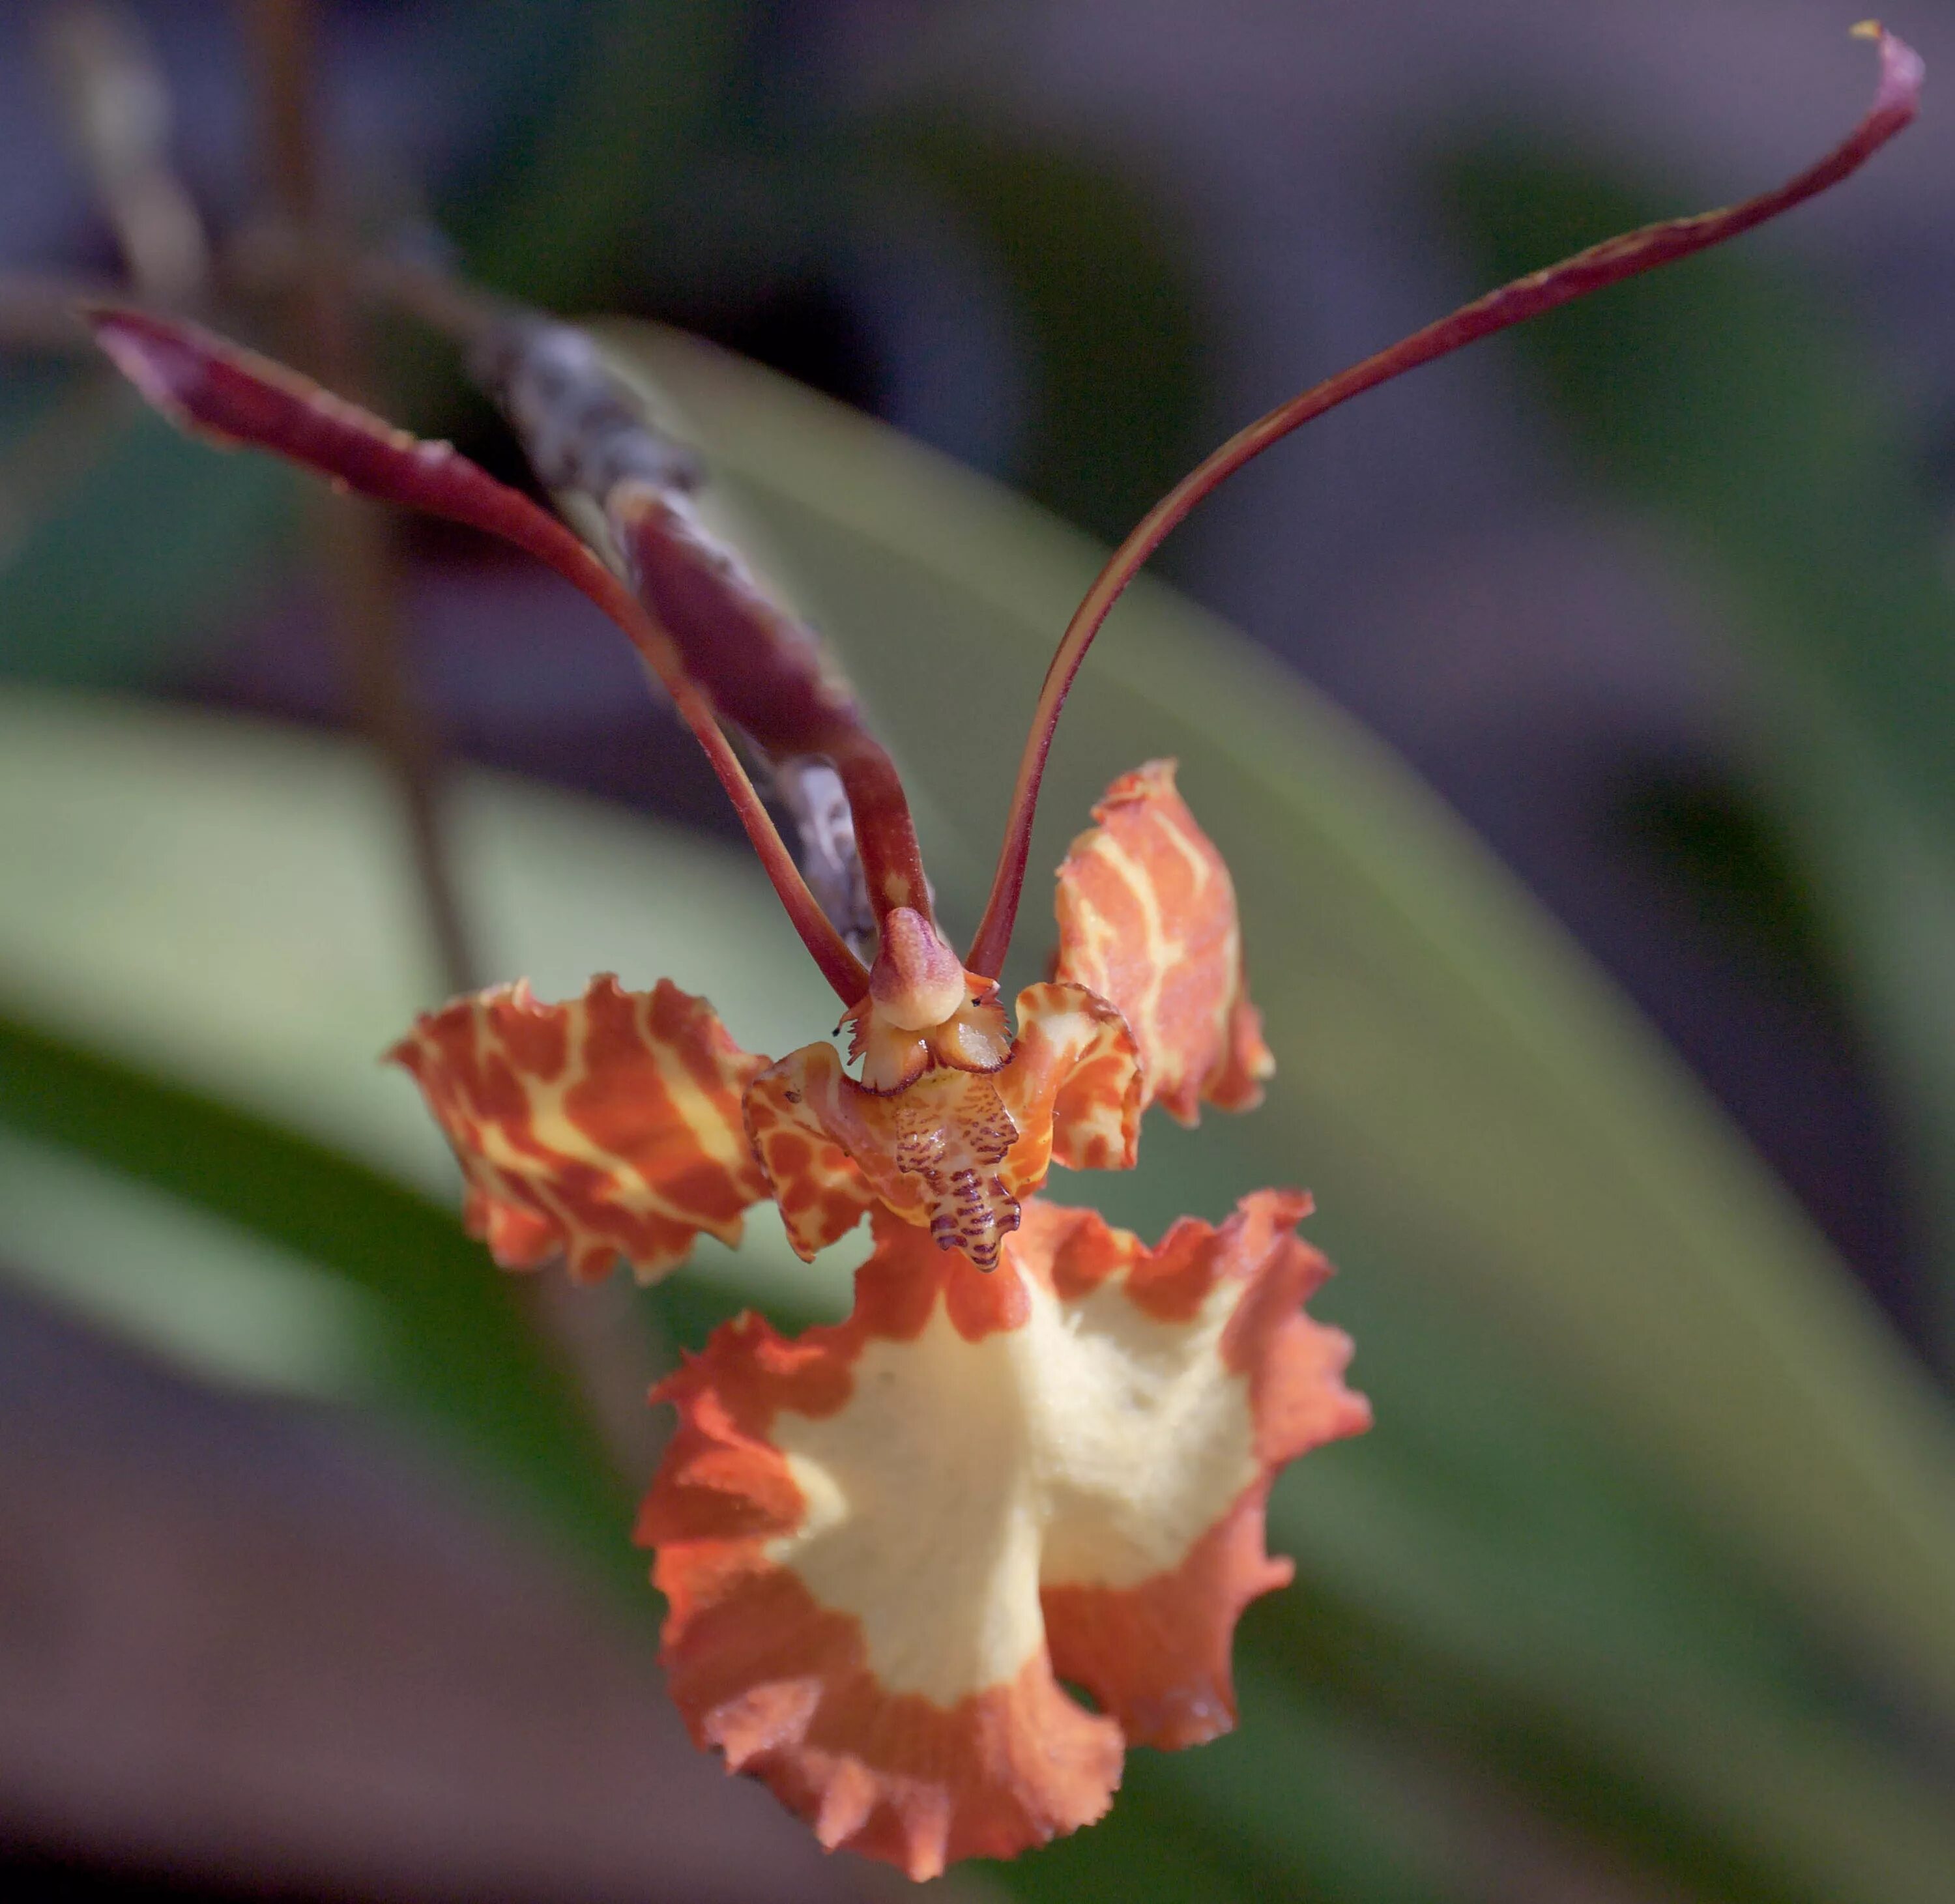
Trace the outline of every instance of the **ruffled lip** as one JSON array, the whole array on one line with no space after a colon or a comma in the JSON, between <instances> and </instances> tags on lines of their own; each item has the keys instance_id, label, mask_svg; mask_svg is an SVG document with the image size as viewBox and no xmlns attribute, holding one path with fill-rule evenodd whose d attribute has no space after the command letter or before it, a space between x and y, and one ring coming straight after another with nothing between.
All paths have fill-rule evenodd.
<instances>
[{"instance_id":1,"label":"ruffled lip","mask_svg":"<svg viewBox=\"0 0 1955 1904\"><path fill-rule=\"evenodd\" d=\"M883 1213L849 1320L789 1340L752 1316L726 1327L658 1392L678 1407L680 1424L641 1515L639 1537L659 1548L654 1577L672 1601L663 1641L674 1695L698 1741L767 1783L822 1836L927 1876L961 1856L1006 1855L1090 1821L1110 1802L1126 1744L1192 1745L1234 1723L1229 1649L1241 1607L1289 1575L1263 1551L1263 1504L1277 1469L1309 1446L1363 1428L1369 1414L1341 1381L1349 1342L1300 1312L1328 1265L1292 1233L1308 1202L1293 1193L1258 1192L1220 1228L1185 1220L1151 1250L1090 1212L1032 1203L994 1276ZM1100 1709L1087 1712L1059 1682L1084 1686Z\"/></svg>"}]
</instances>

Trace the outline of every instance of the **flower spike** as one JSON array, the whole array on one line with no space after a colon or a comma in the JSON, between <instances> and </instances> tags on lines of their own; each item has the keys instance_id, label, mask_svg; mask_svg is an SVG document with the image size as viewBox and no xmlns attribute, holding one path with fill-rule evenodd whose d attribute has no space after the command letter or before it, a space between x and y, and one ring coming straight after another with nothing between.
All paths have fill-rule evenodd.
<instances>
[{"instance_id":1,"label":"flower spike","mask_svg":"<svg viewBox=\"0 0 1955 1904\"><path fill-rule=\"evenodd\" d=\"M883 1214L849 1321L788 1340L751 1315L726 1327L657 1393L678 1406L680 1424L641 1515L640 1538L659 1549L654 1578L671 1600L663 1649L674 1696L694 1735L810 1819L822 1841L895 1862L919 1880L967 1855L1007 1855L1091 1821L1107 1808L1129 1743L1192 1745L1233 1725L1229 1644L1242 1607L1291 1573L1263 1550L1263 1507L1277 1470L1308 1449L1368 1426L1368 1409L1341 1381L1349 1343L1299 1310L1329 1266L1292 1233L1308 1201L1295 1193L1261 1191L1218 1229L1185 1219L1153 1250L1089 1212L1034 1203L993 1278ZM1100 1709L1089 1714L1060 1689L1062 1678L1086 1687Z\"/></svg>"},{"instance_id":2,"label":"flower spike","mask_svg":"<svg viewBox=\"0 0 1955 1904\"><path fill-rule=\"evenodd\" d=\"M1019 768L990 895L965 962L973 971L993 977L1002 969L1022 893L1039 790L1058 716L1086 652L1113 606L1162 541L1197 505L1236 470L1298 428L1362 393L1480 339L1604 288L1721 244L1777 216L1846 179L1913 120L1925 73L1921 58L1900 39L1870 20L1853 28L1855 35L1878 42L1881 65L1876 96L1869 111L1843 142L1815 164L1777 187L1735 206L1663 222L1615 237L1489 293L1280 405L1228 439L1156 505L1108 560L1066 629L1043 684Z\"/></svg>"},{"instance_id":3,"label":"flower spike","mask_svg":"<svg viewBox=\"0 0 1955 1904\"><path fill-rule=\"evenodd\" d=\"M704 749L804 944L845 1006L857 1003L867 991L867 974L817 903L699 686L691 679L669 637L591 550L562 524L445 444L416 439L291 370L188 324L124 307L94 307L84 312L100 346L148 402L179 426L227 447L249 446L279 455L364 495L470 525L521 549L577 587L627 634Z\"/></svg>"}]
</instances>

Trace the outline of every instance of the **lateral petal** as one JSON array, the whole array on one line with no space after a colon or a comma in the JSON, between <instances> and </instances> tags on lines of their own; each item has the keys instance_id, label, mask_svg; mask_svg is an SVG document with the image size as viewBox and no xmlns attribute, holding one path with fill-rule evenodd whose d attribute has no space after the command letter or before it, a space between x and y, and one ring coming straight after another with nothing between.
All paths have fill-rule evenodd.
<instances>
[{"instance_id":1,"label":"lateral petal","mask_svg":"<svg viewBox=\"0 0 1955 1904\"><path fill-rule=\"evenodd\" d=\"M1264 1191L1219 1228L1184 1221L1154 1250L1088 1212L1031 1203L992 1276L881 1210L849 1320L789 1340L751 1315L726 1327L657 1392L681 1419L640 1518L639 1538L659 1549L653 1578L671 1600L663 1648L674 1695L697 1740L763 1780L821 1836L927 1877L964 1855L1006 1855L1090 1821L1110 1802L1127 1742L1197 1743L1233 1723L1228 1651L1241 1607L1289 1575L1263 1552L1263 1505L1277 1466L1308 1446L1365 1427L1368 1415L1340 1380L1349 1343L1298 1311L1327 1267L1290 1233L1306 1200ZM1086 1685L1101 1707L1090 1714L1065 1695L1061 1679Z\"/></svg>"},{"instance_id":2,"label":"lateral petal","mask_svg":"<svg viewBox=\"0 0 1955 1904\"><path fill-rule=\"evenodd\" d=\"M1112 1003L1129 1021L1144 1064L1143 1103L1160 1102L1181 1123L1195 1123L1203 1100L1231 1110L1253 1108L1274 1062L1261 1037L1260 1015L1247 998L1236 894L1226 865L1176 789L1173 761L1154 760L1116 780L1092 812L1098 825L1075 838L1059 872L1056 908L1060 938L1054 976L1085 987Z\"/></svg>"},{"instance_id":3,"label":"lateral petal","mask_svg":"<svg viewBox=\"0 0 1955 1904\"><path fill-rule=\"evenodd\" d=\"M830 1134L830 1123L839 1123L840 1086L848 1083L833 1047L819 1044L795 1052L759 1075L744 1097L743 1113L752 1149L770 1185L792 1246L804 1261L852 1230L876 1201L876 1192L849 1151Z\"/></svg>"},{"instance_id":4,"label":"lateral petal","mask_svg":"<svg viewBox=\"0 0 1955 1904\"><path fill-rule=\"evenodd\" d=\"M643 1282L653 1280L684 1261L700 1231L732 1245L740 1239L742 1210L770 1194L741 1122L741 1094L768 1060L739 1049L707 1003L662 979L650 994L628 993L608 974L593 979L581 999L540 1005L522 982L458 999L421 1018L389 1056L413 1073L465 1172L465 1223L504 1268L532 1269L561 1252L578 1280L600 1280L622 1256Z\"/></svg>"},{"instance_id":5,"label":"lateral petal","mask_svg":"<svg viewBox=\"0 0 1955 1904\"><path fill-rule=\"evenodd\" d=\"M1011 1060L1000 1078L1001 1094L1022 1135L1006 1160L1006 1182L1016 1192L1028 1193L1043 1182L1052 1160L1075 1169L1134 1167L1144 1088L1139 1056L1128 1023L1116 1009L1083 986L1054 982L1025 987L1015 1001L1019 1031Z\"/></svg>"}]
</instances>

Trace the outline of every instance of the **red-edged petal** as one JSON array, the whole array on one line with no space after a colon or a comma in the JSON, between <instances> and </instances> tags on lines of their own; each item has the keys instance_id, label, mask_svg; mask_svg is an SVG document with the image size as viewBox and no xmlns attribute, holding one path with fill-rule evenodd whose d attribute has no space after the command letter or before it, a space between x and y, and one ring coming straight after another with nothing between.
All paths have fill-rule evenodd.
<instances>
[{"instance_id":1,"label":"red-edged petal","mask_svg":"<svg viewBox=\"0 0 1955 1904\"><path fill-rule=\"evenodd\" d=\"M1116 780L1092 812L1098 825L1076 838L1059 870L1056 907L1060 940L1054 976L1086 987L1117 1007L1132 1029L1144 1064L1143 1103L1160 1102L1182 1123L1195 1122L1201 1102L1241 1110L1257 1104L1274 1062L1261 1037L1260 1015L1247 998L1236 895L1226 864L1176 791L1173 760L1154 760Z\"/></svg>"},{"instance_id":2,"label":"red-edged petal","mask_svg":"<svg viewBox=\"0 0 1955 1904\"><path fill-rule=\"evenodd\" d=\"M1305 1201L1264 1191L1219 1228L1184 1221L1154 1250L1089 1213L1031 1203L993 1276L882 1212L849 1320L789 1341L751 1316L726 1327L660 1391L681 1418L639 1524L672 1606L663 1643L674 1695L697 1739L763 1780L832 1846L842 1843L926 1877L961 1856L1008 1855L1097 1817L1117 1784L1124 1743L1192 1744L1232 1722L1228 1647L1242 1605L1288 1575L1262 1551L1262 1506L1276 1467L1307 1447L1366 1425L1365 1407L1340 1381L1349 1344L1298 1311L1327 1266L1290 1233ZM1103 1709L1089 1714L1059 1690L1061 1677L1088 1686Z\"/></svg>"},{"instance_id":3,"label":"red-edged petal","mask_svg":"<svg viewBox=\"0 0 1955 1904\"><path fill-rule=\"evenodd\" d=\"M578 1000L540 1005L522 983L460 998L422 1018L389 1056L414 1074L468 1179L464 1220L505 1268L532 1268L561 1253L579 1280L601 1279L622 1256L647 1281L682 1263L702 1230L731 1245L740 1239L742 1210L770 1194L741 1125L741 1094L768 1060L739 1049L708 1005L662 979L650 994L626 993L611 975L600 975Z\"/></svg>"}]
</instances>

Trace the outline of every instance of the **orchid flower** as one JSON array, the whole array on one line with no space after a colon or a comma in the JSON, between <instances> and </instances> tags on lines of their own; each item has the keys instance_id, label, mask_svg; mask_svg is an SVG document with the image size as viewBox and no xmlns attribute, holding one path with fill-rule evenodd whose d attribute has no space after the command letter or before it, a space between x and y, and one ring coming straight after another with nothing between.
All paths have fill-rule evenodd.
<instances>
[{"instance_id":1,"label":"orchid flower","mask_svg":"<svg viewBox=\"0 0 1955 1904\"><path fill-rule=\"evenodd\" d=\"M1162 538L1220 480L1293 429L1364 390L1525 317L1745 231L1846 178L1912 118L1922 68L1908 48L1873 27L1882 62L1875 105L1844 143L1783 187L1736 206L1617 238L1487 296L1274 411L1219 449L1153 511L1108 563L1059 644L1025 750L988 904L961 956L938 921L900 777L820 643L700 521L691 459L646 422L578 332L502 312L474 337L474 363L587 540L442 445L411 439L287 371L183 323L124 309L92 313L99 341L147 398L188 429L282 454L365 493L469 523L524 548L594 599L631 639L710 757L798 933L842 1002L848 1051L820 1038L776 1059L744 1049L707 1002L664 978L643 993L601 975L576 999L541 1003L520 982L461 999L423 1017L392 1054L414 1074L462 1166L468 1227L512 1270L562 1260L583 1282L625 1263L647 1282L677 1270L701 1232L735 1244L748 1209L770 1202L806 1260L868 1218L873 1240L848 1320L789 1339L751 1313L727 1325L654 1392L679 1418L638 1526L669 1602L663 1657L693 1736L809 1818L824 1846L848 1846L924 1878L971 1855L1009 1855L1102 1814L1131 1744L1190 1746L1233 1724L1229 1651L1241 1610L1291 1572L1264 1551L1264 1504L1278 1471L1305 1451L1368 1426L1368 1408L1342 1381L1350 1344L1301 1308L1329 1267L1295 1232L1310 1200L1299 1191L1258 1191L1219 1226L1185 1217L1156 1245L1035 1194L1050 1171L1132 1168L1144 1109L1252 1109L1273 1065L1247 990L1236 895L1226 867L1160 760L1116 779L1059 867L1051 974L1004 1006L997 983L1018 912L1044 763L1068 689L1107 612ZM836 778L846 810L821 860L822 905L757 794L729 729L781 780L814 763Z\"/></svg>"}]
</instances>

